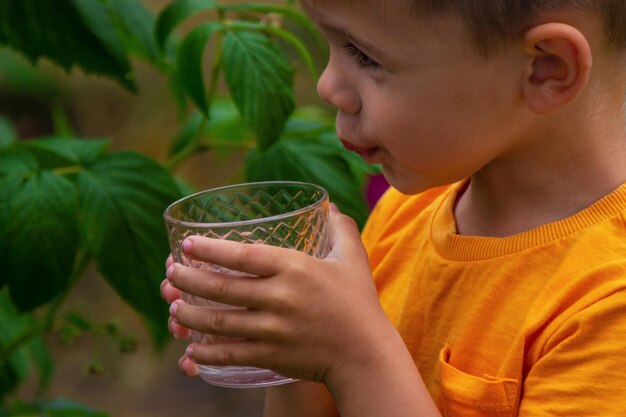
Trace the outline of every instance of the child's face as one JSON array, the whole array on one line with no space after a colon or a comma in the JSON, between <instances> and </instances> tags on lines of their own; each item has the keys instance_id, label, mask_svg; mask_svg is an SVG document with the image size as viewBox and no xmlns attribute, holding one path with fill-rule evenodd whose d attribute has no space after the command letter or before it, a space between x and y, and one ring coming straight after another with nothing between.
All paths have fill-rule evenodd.
<instances>
[{"instance_id":1,"label":"child's face","mask_svg":"<svg viewBox=\"0 0 626 417\"><path fill-rule=\"evenodd\" d=\"M512 116L520 101L523 59L509 50L486 61L476 50L464 26L452 18L426 22L411 13L393 11L389 6L394 1L387 1L385 9L367 6L367 2L327 0L302 0L303 6L329 42L330 59L318 85L318 92L322 98L338 108L336 131L346 147L359 153L369 162L382 164L385 176L390 183L404 193L416 193L433 186L445 184L466 178L501 156L521 133Z\"/></svg>"}]
</instances>

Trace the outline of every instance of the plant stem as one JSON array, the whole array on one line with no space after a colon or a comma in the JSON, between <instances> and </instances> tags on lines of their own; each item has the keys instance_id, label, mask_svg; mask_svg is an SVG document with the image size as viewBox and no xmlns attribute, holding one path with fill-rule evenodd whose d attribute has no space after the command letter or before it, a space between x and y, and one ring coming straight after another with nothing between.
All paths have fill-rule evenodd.
<instances>
[{"instance_id":1,"label":"plant stem","mask_svg":"<svg viewBox=\"0 0 626 417\"><path fill-rule=\"evenodd\" d=\"M53 123L54 129L54 133L59 136L68 137L75 136L74 132L69 121L67 114L63 106L59 101L55 101L52 105L50 110L51 116Z\"/></svg>"},{"instance_id":2,"label":"plant stem","mask_svg":"<svg viewBox=\"0 0 626 417\"><path fill-rule=\"evenodd\" d=\"M66 175L73 174L81 172L84 168L85 167L78 165L74 165L76 166L70 166L57 168L52 170L53 175L61 176Z\"/></svg>"},{"instance_id":3,"label":"plant stem","mask_svg":"<svg viewBox=\"0 0 626 417\"><path fill-rule=\"evenodd\" d=\"M79 250L76 257L73 271L66 290L54 299L43 318L39 321L35 322L33 326L17 337L4 347L0 346L0 367L23 345L27 343L34 338L52 330L57 314L68 295L70 290L83 273L85 267L90 259L86 251Z\"/></svg>"}]
</instances>

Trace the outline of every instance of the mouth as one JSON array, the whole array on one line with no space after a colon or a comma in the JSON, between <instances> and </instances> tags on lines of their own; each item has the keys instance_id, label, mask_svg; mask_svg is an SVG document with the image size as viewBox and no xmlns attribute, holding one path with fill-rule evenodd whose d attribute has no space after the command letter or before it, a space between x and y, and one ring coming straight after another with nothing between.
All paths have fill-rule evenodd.
<instances>
[{"instance_id":1,"label":"mouth","mask_svg":"<svg viewBox=\"0 0 626 417\"><path fill-rule=\"evenodd\" d=\"M342 145L348 150L357 154L363 158L366 162L371 163L375 163L371 161L373 161L375 157L379 150L378 146L369 148L365 147L358 147L351 144L343 140L341 140Z\"/></svg>"}]
</instances>

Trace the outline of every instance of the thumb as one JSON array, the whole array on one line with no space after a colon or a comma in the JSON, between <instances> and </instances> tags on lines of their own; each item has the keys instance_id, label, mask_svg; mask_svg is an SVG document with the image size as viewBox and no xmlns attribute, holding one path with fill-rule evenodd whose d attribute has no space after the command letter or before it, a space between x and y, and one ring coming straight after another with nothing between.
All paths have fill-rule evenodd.
<instances>
[{"instance_id":1,"label":"thumb","mask_svg":"<svg viewBox=\"0 0 626 417\"><path fill-rule=\"evenodd\" d=\"M360 234L357 223L350 217L341 213L335 204L331 202L330 206L328 222L328 230L331 248L331 252L329 256L338 257L344 257L349 254L361 256L366 256L365 250L361 241Z\"/></svg>"}]
</instances>

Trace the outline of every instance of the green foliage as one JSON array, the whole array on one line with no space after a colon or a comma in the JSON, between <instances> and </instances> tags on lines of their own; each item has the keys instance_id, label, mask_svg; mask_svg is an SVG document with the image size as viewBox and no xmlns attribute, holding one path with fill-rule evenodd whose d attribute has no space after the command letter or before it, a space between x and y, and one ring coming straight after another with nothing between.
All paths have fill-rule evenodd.
<instances>
[{"instance_id":1,"label":"green foliage","mask_svg":"<svg viewBox=\"0 0 626 417\"><path fill-rule=\"evenodd\" d=\"M152 37L148 36L151 16L147 11L141 12L142 6L137 0L122 0L107 2L96 0L0 0L0 42L20 51L35 63L40 57L47 57L69 71L75 64L87 71L111 77L132 91L136 89L130 65L130 53L139 50L139 56L145 55L156 59L155 48ZM126 49L131 45L141 45L141 48Z\"/></svg>"},{"instance_id":2,"label":"green foliage","mask_svg":"<svg viewBox=\"0 0 626 417\"><path fill-rule=\"evenodd\" d=\"M92 257L103 276L117 292L146 318L156 342L163 342L167 332L163 325L167 317L158 290L168 246L161 215L165 207L181 195L171 173L152 160L133 152L106 153L108 141L94 141L65 138L47 138L34 141L17 142L0 151L0 196L13 197L0 199L0 221L3 245L2 258L8 271L8 285L13 303L22 311L29 311L46 303L68 290L80 271L82 255Z\"/></svg>"},{"instance_id":3,"label":"green foliage","mask_svg":"<svg viewBox=\"0 0 626 417\"><path fill-rule=\"evenodd\" d=\"M318 74L309 43L326 53L320 37L307 18L289 0L283 5L256 2L226 5L214 0L174 0L155 17L137 0L0 0L0 42L37 63L42 56L68 70L78 67L89 73L107 76L131 91L137 90L131 60L141 58L165 76L181 109L180 131L170 142L168 158L163 164L129 150L109 152L110 140L76 138L60 109L57 88L15 59L1 59L7 53L0 50L0 74L26 95L36 90L46 96L56 128L56 136L20 141L13 124L0 117L0 262L4 267L0 279L0 400L37 371L41 390L45 388L53 369L42 335L55 330L66 344L83 335L103 335L115 341L122 353L135 350L137 340L124 334L116 323L92 323L79 312L63 310L65 298L91 262L105 280L143 318L157 348L167 340L167 309L158 291L164 273L163 264L169 250L161 214L167 205L193 189L174 175L178 166L196 154L211 152L218 156L232 151L246 152L245 175L249 181L300 180L323 185L339 208L363 225L368 212L361 192L368 174L378 171L342 147L334 132L334 117L323 109L312 107L296 109L293 84L295 64L286 52L294 52L314 79ZM106 416L69 400L28 403L18 402L0 409L0 417L24 415L94 417ZM184 33L178 33L180 24L200 14L208 17ZM103 363L96 359L86 368L93 373L103 373ZM229 97L219 98L219 80L224 80ZM189 112L187 100L196 108Z\"/></svg>"},{"instance_id":4,"label":"green foliage","mask_svg":"<svg viewBox=\"0 0 626 417\"><path fill-rule=\"evenodd\" d=\"M16 402L8 408L4 410L0 410L0 417L24 417L28 416L37 417L109 417L106 413L94 410L83 405L70 400L62 399L56 399L51 401L31 403Z\"/></svg>"}]
</instances>

